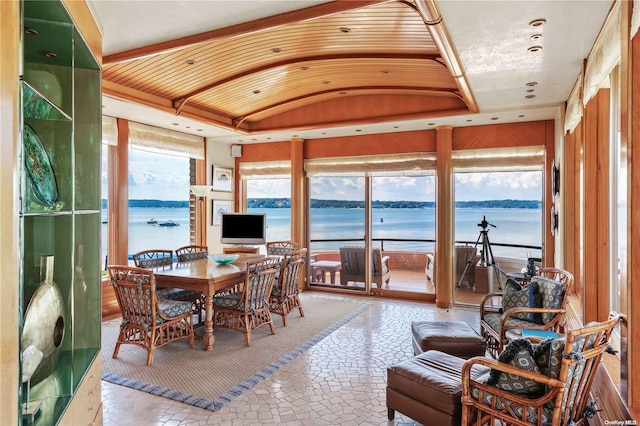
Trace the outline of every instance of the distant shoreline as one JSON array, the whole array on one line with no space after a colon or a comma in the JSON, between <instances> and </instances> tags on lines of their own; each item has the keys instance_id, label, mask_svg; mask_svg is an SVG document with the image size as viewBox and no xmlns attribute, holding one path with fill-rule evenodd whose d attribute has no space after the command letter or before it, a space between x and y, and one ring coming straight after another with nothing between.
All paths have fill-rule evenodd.
<instances>
[{"instance_id":1,"label":"distant shoreline","mask_svg":"<svg viewBox=\"0 0 640 426\"><path fill-rule=\"evenodd\" d=\"M521 209L541 209L541 202L536 200L520 200L507 199L503 200L461 201L455 203L455 208L473 208L477 209L488 208ZM189 200L181 201L147 199L130 199L128 205L129 207L144 208L189 208ZM377 200L372 202L372 208L376 209L393 208L435 208L435 202L407 201L379 201ZM311 199L311 208L341 208L345 209L356 208L364 208L364 201L338 200L329 200ZM247 208L290 208L290 198L251 198L247 200ZM103 208L107 208L107 201L103 198L102 203Z\"/></svg>"}]
</instances>

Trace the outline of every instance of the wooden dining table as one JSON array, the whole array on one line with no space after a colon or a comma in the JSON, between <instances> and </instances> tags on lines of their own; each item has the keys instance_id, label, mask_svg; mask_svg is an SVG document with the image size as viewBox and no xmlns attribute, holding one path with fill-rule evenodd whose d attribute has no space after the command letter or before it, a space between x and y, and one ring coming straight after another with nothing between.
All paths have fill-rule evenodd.
<instances>
[{"instance_id":1,"label":"wooden dining table","mask_svg":"<svg viewBox=\"0 0 640 426\"><path fill-rule=\"evenodd\" d=\"M204 295L204 303L205 315L204 332L202 339L205 351L212 351L215 340L213 329L213 296L220 291L231 288L245 280L247 261L254 260L265 256L260 254L240 254L238 259L229 265L221 265L210 259L205 259L174 263L170 266L160 266L153 269L157 287L176 288L199 291Z\"/></svg>"}]
</instances>

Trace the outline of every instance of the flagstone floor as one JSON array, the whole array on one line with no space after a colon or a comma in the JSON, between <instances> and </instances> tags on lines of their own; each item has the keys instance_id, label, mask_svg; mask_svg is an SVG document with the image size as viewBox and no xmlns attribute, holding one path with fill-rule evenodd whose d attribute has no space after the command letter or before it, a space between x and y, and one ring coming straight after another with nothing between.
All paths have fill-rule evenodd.
<instances>
[{"instance_id":1,"label":"flagstone floor","mask_svg":"<svg viewBox=\"0 0 640 426\"><path fill-rule=\"evenodd\" d=\"M102 391L104 426L147 425L169 426L178 425L403 425L418 425L411 419L397 412L394 421L388 421L385 392L387 367L412 356L410 323L419 320L462 320L479 329L478 309L454 307L450 310L436 308L434 304L361 297L361 300L371 303L371 307L266 379L233 400L216 413L103 381ZM316 292L307 292L308 297L349 297ZM216 361L214 348L212 362ZM276 327L281 325L276 318Z\"/></svg>"}]
</instances>

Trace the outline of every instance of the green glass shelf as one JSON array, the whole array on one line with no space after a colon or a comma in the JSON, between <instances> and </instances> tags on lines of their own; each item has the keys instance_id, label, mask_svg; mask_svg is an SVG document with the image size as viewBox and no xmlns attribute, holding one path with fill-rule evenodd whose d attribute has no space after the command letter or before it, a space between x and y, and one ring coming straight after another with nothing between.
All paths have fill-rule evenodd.
<instances>
[{"instance_id":1,"label":"green glass shelf","mask_svg":"<svg viewBox=\"0 0 640 426\"><path fill-rule=\"evenodd\" d=\"M70 123L73 119L59 107L45 97L30 84L24 80L22 81L23 89L23 113L25 118L43 120L66 121Z\"/></svg>"}]
</instances>

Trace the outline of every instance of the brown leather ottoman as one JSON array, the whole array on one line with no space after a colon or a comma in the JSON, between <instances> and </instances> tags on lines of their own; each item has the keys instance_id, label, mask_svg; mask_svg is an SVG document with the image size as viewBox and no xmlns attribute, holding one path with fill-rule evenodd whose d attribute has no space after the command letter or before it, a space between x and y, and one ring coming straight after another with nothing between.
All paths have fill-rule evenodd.
<instances>
[{"instance_id":1,"label":"brown leather ottoman","mask_svg":"<svg viewBox=\"0 0 640 426\"><path fill-rule=\"evenodd\" d=\"M387 368L387 377L386 400L389 420L394 420L395 411L400 412L425 425L452 426L459 426L461 421L461 391L462 387L461 370L465 360L439 351L431 350ZM478 366L473 368L471 373L472 377L477 378L489 372L488 368Z\"/></svg>"},{"instance_id":2,"label":"brown leather ottoman","mask_svg":"<svg viewBox=\"0 0 640 426\"><path fill-rule=\"evenodd\" d=\"M486 342L470 325L465 322L459 321L422 321L412 323L413 348L415 355L431 350L436 350L463 358L468 358L485 355L486 347Z\"/></svg>"}]
</instances>

